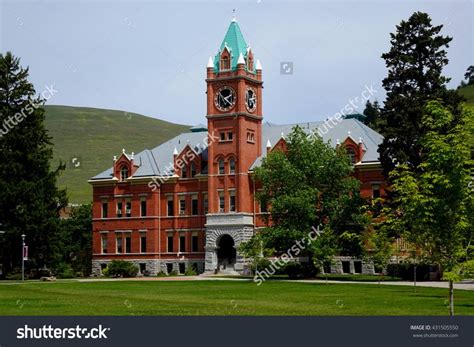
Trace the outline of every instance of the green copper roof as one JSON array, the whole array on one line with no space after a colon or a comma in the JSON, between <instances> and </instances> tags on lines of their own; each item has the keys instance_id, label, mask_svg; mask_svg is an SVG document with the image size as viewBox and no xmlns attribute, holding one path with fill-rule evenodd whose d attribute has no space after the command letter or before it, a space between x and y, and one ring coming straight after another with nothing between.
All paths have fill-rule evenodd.
<instances>
[{"instance_id":1,"label":"green copper roof","mask_svg":"<svg viewBox=\"0 0 474 347\"><path fill-rule=\"evenodd\" d=\"M226 46L230 50L231 56L231 69L236 70L238 58L241 52L245 59L247 54L247 50L248 46L244 38L237 22L238 21L233 20L230 25L225 36L218 53L214 59L214 68L216 72L219 71L219 60L220 54Z\"/></svg>"}]
</instances>

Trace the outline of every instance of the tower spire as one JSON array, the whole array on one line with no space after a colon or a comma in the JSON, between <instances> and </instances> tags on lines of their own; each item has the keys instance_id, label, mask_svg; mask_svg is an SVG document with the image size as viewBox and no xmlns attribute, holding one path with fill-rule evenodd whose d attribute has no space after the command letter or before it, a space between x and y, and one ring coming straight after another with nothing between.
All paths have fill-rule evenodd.
<instances>
[{"instance_id":1,"label":"tower spire","mask_svg":"<svg viewBox=\"0 0 474 347\"><path fill-rule=\"evenodd\" d=\"M236 10L234 8L233 10L233 15L232 22L236 22L236 15L235 14Z\"/></svg>"}]
</instances>

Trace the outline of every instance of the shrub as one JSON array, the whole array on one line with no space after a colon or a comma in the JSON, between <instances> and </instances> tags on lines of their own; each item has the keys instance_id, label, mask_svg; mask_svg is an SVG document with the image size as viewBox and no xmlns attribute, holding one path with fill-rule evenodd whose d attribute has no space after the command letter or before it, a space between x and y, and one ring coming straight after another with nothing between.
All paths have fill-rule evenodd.
<instances>
[{"instance_id":1,"label":"shrub","mask_svg":"<svg viewBox=\"0 0 474 347\"><path fill-rule=\"evenodd\" d=\"M69 264L65 263L59 263L56 268L56 269L55 273L58 278L74 278L75 276L74 272L72 268ZM45 276L48 277L50 276Z\"/></svg>"},{"instance_id":2,"label":"shrub","mask_svg":"<svg viewBox=\"0 0 474 347\"><path fill-rule=\"evenodd\" d=\"M197 271L192 267L194 266L188 266L188 267L185 272L184 275L187 276L195 276L197 275Z\"/></svg>"},{"instance_id":3,"label":"shrub","mask_svg":"<svg viewBox=\"0 0 474 347\"><path fill-rule=\"evenodd\" d=\"M290 279L307 278L312 278L316 277L319 273L319 269L312 265L312 264L307 262L301 263L290 261L282 269L282 273L287 275Z\"/></svg>"},{"instance_id":4,"label":"shrub","mask_svg":"<svg viewBox=\"0 0 474 347\"><path fill-rule=\"evenodd\" d=\"M110 277L136 277L139 270L137 266L133 263L121 260L112 260L103 272L104 275Z\"/></svg>"},{"instance_id":5,"label":"shrub","mask_svg":"<svg viewBox=\"0 0 474 347\"><path fill-rule=\"evenodd\" d=\"M387 276L398 277L404 280L410 281L414 281L414 264L410 263L401 263L397 264L387 264ZM430 280L430 271L435 271L437 268L426 264L419 264L416 268L416 273L417 281L425 281Z\"/></svg>"},{"instance_id":6,"label":"shrub","mask_svg":"<svg viewBox=\"0 0 474 347\"><path fill-rule=\"evenodd\" d=\"M169 272L168 276L177 276L178 275L177 271L173 270L174 271Z\"/></svg>"},{"instance_id":7,"label":"shrub","mask_svg":"<svg viewBox=\"0 0 474 347\"><path fill-rule=\"evenodd\" d=\"M159 272L158 272L156 276L159 277L167 277L168 276L165 272L161 271Z\"/></svg>"},{"instance_id":8,"label":"shrub","mask_svg":"<svg viewBox=\"0 0 474 347\"><path fill-rule=\"evenodd\" d=\"M257 261L257 265L255 268L255 264L252 263L251 268L251 269L254 274L256 270L258 271L262 271L270 266L271 264L270 260L269 260L266 258L261 258Z\"/></svg>"},{"instance_id":9,"label":"shrub","mask_svg":"<svg viewBox=\"0 0 474 347\"><path fill-rule=\"evenodd\" d=\"M5 276L5 279L8 280L15 280L15 281L23 279L22 278L22 277L21 273L11 273L13 274L9 274ZM26 280L26 275L25 278Z\"/></svg>"}]
</instances>

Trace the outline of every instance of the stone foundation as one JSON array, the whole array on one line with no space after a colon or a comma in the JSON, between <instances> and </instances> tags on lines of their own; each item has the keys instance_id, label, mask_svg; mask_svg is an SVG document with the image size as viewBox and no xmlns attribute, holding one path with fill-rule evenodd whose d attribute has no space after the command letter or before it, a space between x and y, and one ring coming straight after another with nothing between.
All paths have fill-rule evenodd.
<instances>
[{"instance_id":1,"label":"stone foundation","mask_svg":"<svg viewBox=\"0 0 474 347\"><path fill-rule=\"evenodd\" d=\"M160 272L167 274L172 271L177 272L175 273L180 274L180 264L184 264L184 269L183 274L190 267L195 263L197 267L197 274L204 272L204 259L187 259L183 260L171 259L163 259L159 260L155 259L140 259L136 260L132 259L127 259L124 261L130 262L138 266L140 270L140 264L145 264L145 268L146 274L139 272L139 276L141 275L156 276ZM92 276L102 276L102 269L106 267L111 261L111 259L103 259L97 260L92 260ZM171 269L171 271L167 270Z\"/></svg>"},{"instance_id":2,"label":"stone foundation","mask_svg":"<svg viewBox=\"0 0 474 347\"><path fill-rule=\"evenodd\" d=\"M355 257L343 256L334 257L333 263L331 265L330 273L333 274L375 274L374 266L373 262L369 262L359 259ZM360 261L360 268L356 269L356 263ZM347 264L345 270L343 263ZM343 271L348 269L350 271ZM359 271L356 272L356 270L361 270Z\"/></svg>"}]
</instances>

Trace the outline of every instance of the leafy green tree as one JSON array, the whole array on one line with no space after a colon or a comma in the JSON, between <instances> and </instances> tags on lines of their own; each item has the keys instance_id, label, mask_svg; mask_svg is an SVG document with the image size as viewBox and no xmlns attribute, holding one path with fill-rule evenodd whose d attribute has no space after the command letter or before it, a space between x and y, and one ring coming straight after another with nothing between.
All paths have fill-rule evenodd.
<instances>
[{"instance_id":1,"label":"leafy green tree","mask_svg":"<svg viewBox=\"0 0 474 347\"><path fill-rule=\"evenodd\" d=\"M454 116L439 100L427 103L423 115L423 125L428 131L420 141L421 161L417 168L406 165L400 165L392 172L393 188L399 210L391 216L405 231L404 235L407 241L416 246L431 263L439 264L444 272L444 278L449 281L450 314L454 315L454 296L453 283L460 279L460 265L468 260L473 227L472 220L473 208L473 197L470 185L471 180L470 167L472 163L468 141L469 133L465 125L472 112L464 109L456 126L451 127Z\"/></svg>"},{"instance_id":2,"label":"leafy green tree","mask_svg":"<svg viewBox=\"0 0 474 347\"><path fill-rule=\"evenodd\" d=\"M70 218L61 220L61 231L58 235L58 243L61 247L62 256L61 261L70 265L75 274L80 273L84 276L89 275L91 270L92 246L92 208L91 204L87 204L83 205L80 205L71 209Z\"/></svg>"},{"instance_id":3,"label":"leafy green tree","mask_svg":"<svg viewBox=\"0 0 474 347\"><path fill-rule=\"evenodd\" d=\"M3 263L7 273L21 263L21 235L26 234L26 242L29 247L29 261L30 267L50 266L60 254L54 240L58 231L59 211L67 204L66 191L57 189L56 184L58 176L64 168L63 164L53 171L49 165L53 155L51 141L44 126L44 111L42 106L45 100L36 94L34 87L28 80L28 68L24 69L20 65L20 60L9 53L0 56L0 163L0 222L5 233L3 240Z\"/></svg>"},{"instance_id":4,"label":"leafy green tree","mask_svg":"<svg viewBox=\"0 0 474 347\"><path fill-rule=\"evenodd\" d=\"M334 233L330 230L326 230L321 233L315 240L311 242L310 247L310 251L312 254L313 261L315 266L321 270L324 270L325 266L331 266L334 262L334 258L340 251L338 244L337 239ZM324 271L325 276L327 281L327 273L328 272Z\"/></svg>"},{"instance_id":5,"label":"leafy green tree","mask_svg":"<svg viewBox=\"0 0 474 347\"><path fill-rule=\"evenodd\" d=\"M368 126L376 131L379 131L380 115L380 106L377 100L376 99L373 103L369 100L367 100L363 113L366 117L364 123Z\"/></svg>"},{"instance_id":6,"label":"leafy green tree","mask_svg":"<svg viewBox=\"0 0 474 347\"><path fill-rule=\"evenodd\" d=\"M264 268L267 264L264 265L265 259L273 255L275 250L266 248L262 239L261 234L255 234L249 241L241 243L239 246L239 252L243 255L246 260L250 260L251 269L254 273L263 266Z\"/></svg>"},{"instance_id":7,"label":"leafy green tree","mask_svg":"<svg viewBox=\"0 0 474 347\"><path fill-rule=\"evenodd\" d=\"M376 271L380 269L379 273L381 276L383 278L392 255L394 250L393 247L393 238L389 237L389 233L383 228L375 228L374 230L370 230L366 235L364 245L364 257L365 259L373 262ZM380 283L380 277L379 279L379 285Z\"/></svg>"},{"instance_id":8,"label":"leafy green tree","mask_svg":"<svg viewBox=\"0 0 474 347\"><path fill-rule=\"evenodd\" d=\"M452 37L440 35L443 25L433 26L428 13L416 12L406 21L402 21L396 28L396 33L390 34L391 49L382 55L388 69L388 75L383 81L383 86L388 94L380 117L380 132L385 137L379 149L380 157L386 176L398 164L405 164L413 168L417 168L421 162L421 138L427 131L426 127L421 121L424 107L428 101L440 98L454 116L452 121L454 126L460 114L460 103L463 99L456 91L447 89L446 85L450 79L442 76L442 69L448 63L447 50Z\"/></svg>"},{"instance_id":9,"label":"leafy green tree","mask_svg":"<svg viewBox=\"0 0 474 347\"><path fill-rule=\"evenodd\" d=\"M335 149L329 144L324 142L317 134L307 134L297 125L286 138L287 152L277 151L270 152L256 172L254 177L263 189L256 195L262 205L269 206L269 213L266 217L266 221L272 225L261 231L263 241L266 247L274 249L278 253L284 253L294 245L295 241L305 239L313 226L322 225L326 232L332 232L339 242L341 234L348 233L360 235L364 228L364 221L362 210L362 200L359 193L359 181L352 176L353 167L344 148L340 145ZM360 245L348 250L350 252L360 252ZM308 249L304 249L302 253L309 254Z\"/></svg>"}]
</instances>

